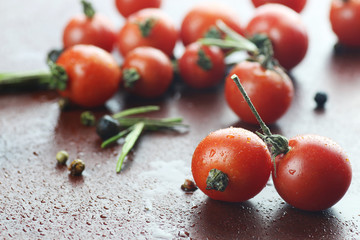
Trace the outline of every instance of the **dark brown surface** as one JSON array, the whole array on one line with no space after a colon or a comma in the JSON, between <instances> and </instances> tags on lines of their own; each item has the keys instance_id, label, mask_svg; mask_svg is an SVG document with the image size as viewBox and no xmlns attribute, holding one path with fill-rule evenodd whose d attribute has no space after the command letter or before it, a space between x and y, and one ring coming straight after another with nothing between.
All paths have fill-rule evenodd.
<instances>
[{"instance_id":1,"label":"dark brown surface","mask_svg":"<svg viewBox=\"0 0 360 240\"><path fill-rule=\"evenodd\" d=\"M100 142L93 128L83 127L78 120L82 109L60 112L57 104L58 96L51 92L11 93L0 93L0 235L2 239L91 239L95 238L124 239L351 239L359 239L360 205L359 157L360 108L360 56L355 54L333 55L333 46L336 41L329 24L327 14L330 1L309 1L302 15L309 31L310 45L306 58L292 73L296 87L296 94L291 110L272 127L272 131L291 137L298 134L311 133L327 136L339 143L348 154L353 166L353 181L348 192L341 201L329 210L317 213L310 213L297 210L284 203L277 194L271 182L258 196L244 203L232 204L209 200L200 190L188 195L179 188L186 178L191 178L190 166L192 154L199 141L211 131L230 126L241 126L254 131L258 128L241 123L225 104L221 87L205 92L198 92L183 88L170 92L166 98L151 103L160 105L163 110L148 116L159 117L171 117L182 116L191 127L188 134L148 133L142 136L120 175L115 173L115 165L121 146L116 146L103 150L99 147ZM80 11L80 6L69 0L43 1L39 0L27 1L0 1L0 71L46 69L44 61L46 52L52 48L61 46L61 31L67 20ZM70 177L66 168L56 165L55 154L61 149L68 150L71 160L77 157L86 161L86 168L82 177ZM163 7L178 23L194 1L179 1L165 0ZM109 110L117 111L125 107L142 105L150 103L125 98L120 93L106 104ZM123 21L116 11L112 1L93 1L98 10L104 12L120 27ZM244 22L251 16L253 9L249 1L227 0L239 13ZM315 111L314 94L320 90L329 93L329 100L324 111ZM97 116L104 114L107 109L95 109Z\"/></svg>"}]
</instances>

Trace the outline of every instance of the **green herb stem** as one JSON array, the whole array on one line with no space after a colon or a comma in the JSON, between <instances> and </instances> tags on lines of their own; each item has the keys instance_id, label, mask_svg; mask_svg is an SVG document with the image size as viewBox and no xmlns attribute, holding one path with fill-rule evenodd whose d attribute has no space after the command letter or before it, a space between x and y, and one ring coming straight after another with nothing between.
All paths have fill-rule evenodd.
<instances>
[{"instance_id":1,"label":"green herb stem","mask_svg":"<svg viewBox=\"0 0 360 240\"><path fill-rule=\"evenodd\" d=\"M130 127L120 132L116 135L108 139L103 142L102 141L101 148L105 148L109 145L115 142L126 135L127 134L132 130L133 126L130 126Z\"/></svg>"},{"instance_id":2,"label":"green herb stem","mask_svg":"<svg viewBox=\"0 0 360 240\"><path fill-rule=\"evenodd\" d=\"M184 124L182 124L182 118L169 118L157 119L143 118L139 117L141 118L120 118L118 119L120 126L127 127L131 126L139 122L144 122L146 131L147 130L156 131L162 129L171 129L177 126L187 126Z\"/></svg>"},{"instance_id":3,"label":"green herb stem","mask_svg":"<svg viewBox=\"0 0 360 240\"><path fill-rule=\"evenodd\" d=\"M37 72L33 72L11 73L0 73L0 89L10 87L16 88L27 87L33 87L48 86L51 80L51 73L48 71L39 71Z\"/></svg>"},{"instance_id":4,"label":"green herb stem","mask_svg":"<svg viewBox=\"0 0 360 240\"><path fill-rule=\"evenodd\" d=\"M134 115L138 114L151 112L154 111L158 111L160 108L158 106L150 105L148 106L136 107L124 110L118 113L112 115L113 118L118 119L127 116Z\"/></svg>"},{"instance_id":5,"label":"green herb stem","mask_svg":"<svg viewBox=\"0 0 360 240\"><path fill-rule=\"evenodd\" d=\"M260 51L256 45L252 42L239 34L230 28L223 22L219 20L216 24L217 24L218 28L224 33L225 33L225 39L211 38L203 38L199 40L202 44L207 45L213 45L226 49L233 49L237 51L246 51L254 55L258 55Z\"/></svg>"},{"instance_id":6,"label":"green herb stem","mask_svg":"<svg viewBox=\"0 0 360 240\"><path fill-rule=\"evenodd\" d=\"M124 145L123 145L121 154L120 155L118 159L118 161L116 165L116 171L118 174L121 170L123 162L128 153L129 153L135 144L142 132L145 126L144 122L139 122L134 125L133 126L131 132L126 136Z\"/></svg>"}]
</instances>

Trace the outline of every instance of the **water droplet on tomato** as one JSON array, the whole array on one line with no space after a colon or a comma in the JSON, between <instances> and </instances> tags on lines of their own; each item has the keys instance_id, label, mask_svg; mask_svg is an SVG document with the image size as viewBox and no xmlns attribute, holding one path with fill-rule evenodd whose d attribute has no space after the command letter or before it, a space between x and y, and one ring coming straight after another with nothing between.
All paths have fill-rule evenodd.
<instances>
[{"instance_id":1,"label":"water droplet on tomato","mask_svg":"<svg viewBox=\"0 0 360 240\"><path fill-rule=\"evenodd\" d=\"M234 135L227 135L226 138L230 138L231 139L235 137Z\"/></svg>"},{"instance_id":2,"label":"water droplet on tomato","mask_svg":"<svg viewBox=\"0 0 360 240\"><path fill-rule=\"evenodd\" d=\"M291 175L294 175L296 171L297 170L290 169L289 172Z\"/></svg>"},{"instance_id":3,"label":"water droplet on tomato","mask_svg":"<svg viewBox=\"0 0 360 240\"><path fill-rule=\"evenodd\" d=\"M209 157L213 157L215 155L216 151L213 149L211 149L209 156Z\"/></svg>"}]
</instances>

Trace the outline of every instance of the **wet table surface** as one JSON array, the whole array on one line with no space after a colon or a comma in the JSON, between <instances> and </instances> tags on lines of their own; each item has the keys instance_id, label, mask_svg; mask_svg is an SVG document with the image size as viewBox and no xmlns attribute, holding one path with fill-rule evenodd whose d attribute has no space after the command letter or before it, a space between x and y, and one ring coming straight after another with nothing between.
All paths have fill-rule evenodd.
<instances>
[{"instance_id":1,"label":"wet table surface","mask_svg":"<svg viewBox=\"0 0 360 240\"><path fill-rule=\"evenodd\" d=\"M121 174L115 174L116 159L122 149L119 144L103 150L94 128L82 126L78 118L84 109L76 108L64 112L60 111L57 103L59 99L57 93L45 91L19 92L1 92L0 97L0 233L1 239L90 239L95 238L126 239L358 239L360 216L360 164L359 157L360 111L360 55L352 53L334 54L333 47L336 41L328 20L329 1L309 1L302 15L310 36L309 50L304 61L291 72L296 88L295 99L289 111L275 124L270 127L272 131L290 137L300 134L311 133L330 137L344 148L352 162L353 172L352 184L343 199L330 209L315 213L300 211L286 204L276 193L271 180L260 194L244 203L227 203L211 200L199 190L190 195L179 188L186 178L192 179L190 165L193 152L199 141L212 131L231 126L243 127L255 131L259 127L243 124L229 109L224 99L222 86L206 91L195 91L182 86L174 88L162 99L146 101L125 97L121 91L103 107L93 110L98 117L106 113L115 112L128 107L155 104L161 106L161 111L147 115L153 117L183 117L185 122L191 126L187 134L163 133L145 133L127 160ZM43 1L39 0L27 1L0 1L0 71L25 71L46 68L44 58L50 49L61 47L61 32L68 19L82 10L79 4L69 0ZM71 177L66 167L56 165L55 154L63 149L69 152L70 159L81 158L86 162L86 169L81 177ZM178 24L186 12L195 2L190 0L178 1L165 0L162 8L170 14ZM92 1L98 11L107 14L119 29L124 20L116 11L113 1ZM230 5L237 11L244 24L250 18L254 9L249 1L228 1L221 1ZM318 91L324 91L330 96L324 111L315 111L314 95ZM181 46L177 46L177 54L181 53Z\"/></svg>"}]
</instances>

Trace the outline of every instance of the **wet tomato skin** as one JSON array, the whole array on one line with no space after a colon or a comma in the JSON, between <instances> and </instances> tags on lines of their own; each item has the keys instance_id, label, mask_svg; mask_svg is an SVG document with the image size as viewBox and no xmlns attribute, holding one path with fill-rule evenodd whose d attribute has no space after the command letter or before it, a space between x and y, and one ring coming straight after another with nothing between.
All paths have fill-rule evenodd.
<instances>
[{"instance_id":1,"label":"wet tomato skin","mask_svg":"<svg viewBox=\"0 0 360 240\"><path fill-rule=\"evenodd\" d=\"M161 96L167 91L170 86L172 82L173 76L173 67L170 58L165 54L161 51L155 48L149 47L138 47L128 53L124 61L122 68L124 72L128 69L135 69L140 77L133 86L129 87L125 86L125 90L131 93L140 97L147 98L156 98ZM124 83L126 81L124 78Z\"/></svg>"},{"instance_id":2,"label":"wet tomato skin","mask_svg":"<svg viewBox=\"0 0 360 240\"><path fill-rule=\"evenodd\" d=\"M244 99L241 93L231 77L234 73L238 76L243 86L262 119L267 125L275 122L286 113L292 102L294 94L294 87L289 77L280 69L276 71L265 69L257 62L243 61L234 66L226 77L225 84L225 97L229 106L239 117L242 121L253 124L258 124L256 119L250 108Z\"/></svg>"},{"instance_id":3,"label":"wet tomato skin","mask_svg":"<svg viewBox=\"0 0 360 240\"><path fill-rule=\"evenodd\" d=\"M64 29L63 34L63 43L64 49L78 44L89 44L97 46L109 52L112 52L116 39L116 31L115 27L111 21L106 17L100 14L96 13L92 18L90 18L83 14L78 15L73 17L67 24Z\"/></svg>"},{"instance_id":4,"label":"wet tomato skin","mask_svg":"<svg viewBox=\"0 0 360 240\"><path fill-rule=\"evenodd\" d=\"M221 20L227 25L235 31L243 35L244 31L243 27L237 13L230 7L226 5L220 3L218 2L213 2L201 3L196 5L191 9L187 13L183 19L181 24L180 33L180 37L182 41L185 46L202 38L208 33L211 28L216 26L216 21Z\"/></svg>"},{"instance_id":5,"label":"wet tomato skin","mask_svg":"<svg viewBox=\"0 0 360 240\"><path fill-rule=\"evenodd\" d=\"M274 171L272 176L275 187L280 196L289 204L299 209L310 211L317 211L324 210L331 207L343 197L350 185L352 177L352 172L349 160L340 146L330 139L321 136L313 135L301 135L289 140L290 151L283 155L276 156L276 177Z\"/></svg>"},{"instance_id":6,"label":"wet tomato skin","mask_svg":"<svg viewBox=\"0 0 360 240\"><path fill-rule=\"evenodd\" d=\"M272 43L274 51L274 56L279 62L281 66L288 70L292 69L300 63L306 55L308 47L308 37L307 30L299 14L286 6L279 4L266 4L259 7L255 10L253 18L248 23L245 30L248 37L254 36L256 34L266 34L270 39Z\"/></svg>"},{"instance_id":7,"label":"wet tomato skin","mask_svg":"<svg viewBox=\"0 0 360 240\"><path fill-rule=\"evenodd\" d=\"M127 53L134 49L138 47L145 46L153 47L159 49L170 57L174 56L173 55L173 51L179 36L178 30L176 26L172 20L165 12L160 9L154 8L148 8L136 12L128 17L125 23L117 34L116 45L119 51L123 57L126 57ZM145 32L141 30L140 24L144 25L151 20L150 26L150 30L144 34Z\"/></svg>"},{"instance_id":8,"label":"wet tomato skin","mask_svg":"<svg viewBox=\"0 0 360 240\"><path fill-rule=\"evenodd\" d=\"M228 128L215 131L211 133L200 142L193 153L192 162L192 174L197 186L208 196L213 199L218 200L232 202L240 202L248 200L258 194L265 186L269 178L272 167L271 157L266 145L257 135L247 130L240 128ZM224 192L214 190L206 190L206 180L210 170L215 168L228 175L229 183Z\"/></svg>"},{"instance_id":9,"label":"wet tomato skin","mask_svg":"<svg viewBox=\"0 0 360 240\"><path fill-rule=\"evenodd\" d=\"M117 63L111 54L101 48L91 45L76 45L67 49L61 54L56 63L64 68L68 76L67 88L63 91L59 91L59 94L63 97L67 98L72 102L83 107L94 107L103 105L106 101L112 97L118 89L121 79L121 70Z\"/></svg>"},{"instance_id":10,"label":"wet tomato skin","mask_svg":"<svg viewBox=\"0 0 360 240\"><path fill-rule=\"evenodd\" d=\"M115 0L115 5L118 11L122 16L126 18L132 14L143 9L148 8L160 8L162 1L163 0L147 0L143 1L135 0Z\"/></svg>"},{"instance_id":11,"label":"wet tomato skin","mask_svg":"<svg viewBox=\"0 0 360 240\"><path fill-rule=\"evenodd\" d=\"M342 0L332 0L330 8L330 21L332 28L334 32L337 36L340 43L346 46L351 47L360 47L360 2L355 0L344 1Z\"/></svg>"},{"instance_id":12,"label":"wet tomato skin","mask_svg":"<svg viewBox=\"0 0 360 240\"><path fill-rule=\"evenodd\" d=\"M290 8L299 13L303 10L305 6L307 1L305 0L267 0L252 0L252 4L253 3L255 7L258 7L265 4L271 3L275 3L282 4Z\"/></svg>"},{"instance_id":13,"label":"wet tomato skin","mask_svg":"<svg viewBox=\"0 0 360 240\"><path fill-rule=\"evenodd\" d=\"M219 48L215 46L204 46L197 42L195 42L185 47L183 55L179 58L178 63L179 71L182 78L185 83L194 88L200 89L212 87L220 83L223 79L225 75L225 57L223 51ZM207 68L204 68L201 63L199 63L201 57L199 56L200 50L211 64L211 67Z\"/></svg>"}]
</instances>

